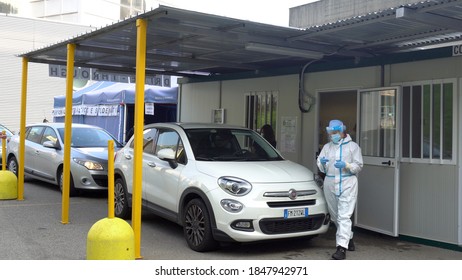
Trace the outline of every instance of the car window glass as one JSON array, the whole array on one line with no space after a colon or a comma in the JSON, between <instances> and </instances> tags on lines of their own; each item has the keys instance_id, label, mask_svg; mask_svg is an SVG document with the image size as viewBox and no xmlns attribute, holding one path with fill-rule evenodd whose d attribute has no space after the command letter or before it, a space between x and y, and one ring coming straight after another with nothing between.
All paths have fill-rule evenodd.
<instances>
[{"instance_id":1,"label":"car window glass","mask_svg":"<svg viewBox=\"0 0 462 280\"><path fill-rule=\"evenodd\" d=\"M14 134L8 129L2 125L0 125L0 132L1 132L5 131L7 136L10 137Z\"/></svg>"},{"instance_id":2,"label":"car window glass","mask_svg":"<svg viewBox=\"0 0 462 280\"><path fill-rule=\"evenodd\" d=\"M115 142L115 145L120 145L118 141L116 141L114 137L104 130L98 127L72 127L71 138L71 147L108 147L108 141L111 140ZM62 139L64 139L64 135L65 129L63 128L59 128L58 131Z\"/></svg>"},{"instance_id":3,"label":"car window glass","mask_svg":"<svg viewBox=\"0 0 462 280\"><path fill-rule=\"evenodd\" d=\"M168 148L173 149L176 155L178 149L179 135L174 131L168 130L160 131L156 147L155 155L157 155L160 150Z\"/></svg>"},{"instance_id":4,"label":"car window glass","mask_svg":"<svg viewBox=\"0 0 462 280\"><path fill-rule=\"evenodd\" d=\"M148 128L143 131L143 152L153 154L153 150L155 138L156 138L157 130L156 128ZM133 149L135 144L134 137L133 140L131 142L129 147Z\"/></svg>"},{"instance_id":5,"label":"car window glass","mask_svg":"<svg viewBox=\"0 0 462 280\"><path fill-rule=\"evenodd\" d=\"M190 143L196 160L233 161L251 161L274 160L283 160L274 148L270 145L258 134L251 130L239 129L219 129L213 128L211 129L190 129L186 131Z\"/></svg>"},{"instance_id":6,"label":"car window glass","mask_svg":"<svg viewBox=\"0 0 462 280\"><path fill-rule=\"evenodd\" d=\"M42 146L44 142L49 141L51 141L56 147L57 141L57 136L55 132L52 128L48 127L47 127L44 132L41 141Z\"/></svg>"},{"instance_id":7,"label":"car window glass","mask_svg":"<svg viewBox=\"0 0 462 280\"><path fill-rule=\"evenodd\" d=\"M31 127L29 132L27 136L27 140L37 143L41 144L41 139L42 133L44 129L44 127L42 126L33 126L35 127Z\"/></svg>"}]
</instances>

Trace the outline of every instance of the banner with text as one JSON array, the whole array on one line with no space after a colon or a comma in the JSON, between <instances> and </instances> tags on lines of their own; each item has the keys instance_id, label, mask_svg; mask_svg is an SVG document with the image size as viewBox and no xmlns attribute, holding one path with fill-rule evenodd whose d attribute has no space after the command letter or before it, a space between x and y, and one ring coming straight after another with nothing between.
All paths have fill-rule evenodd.
<instances>
[{"instance_id":1,"label":"banner with text","mask_svg":"<svg viewBox=\"0 0 462 280\"><path fill-rule=\"evenodd\" d=\"M76 115L97 116L118 116L119 114L119 105L80 105L78 106L73 106L72 111L72 115ZM62 108L56 108L52 110L52 113L53 117L61 117L65 116L65 109L64 107Z\"/></svg>"}]
</instances>

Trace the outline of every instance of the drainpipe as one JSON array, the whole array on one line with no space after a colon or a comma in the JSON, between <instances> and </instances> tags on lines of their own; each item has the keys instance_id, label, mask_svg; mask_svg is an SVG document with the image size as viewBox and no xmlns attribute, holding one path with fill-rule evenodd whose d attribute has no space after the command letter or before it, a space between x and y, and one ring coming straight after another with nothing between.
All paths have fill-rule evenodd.
<instances>
[{"instance_id":1,"label":"drainpipe","mask_svg":"<svg viewBox=\"0 0 462 280\"><path fill-rule=\"evenodd\" d=\"M385 85L385 65L383 64L381 64L380 83L381 87L384 87Z\"/></svg>"},{"instance_id":2,"label":"drainpipe","mask_svg":"<svg viewBox=\"0 0 462 280\"><path fill-rule=\"evenodd\" d=\"M318 60L313 60L304 65L301 71L299 78L299 98L298 100L299 108L302 113L306 113L310 111L311 107L315 104L315 97L307 92L305 91L304 80L304 75L306 70L309 66L315 62L319 61L320 59ZM308 107L305 106L308 105Z\"/></svg>"}]
</instances>

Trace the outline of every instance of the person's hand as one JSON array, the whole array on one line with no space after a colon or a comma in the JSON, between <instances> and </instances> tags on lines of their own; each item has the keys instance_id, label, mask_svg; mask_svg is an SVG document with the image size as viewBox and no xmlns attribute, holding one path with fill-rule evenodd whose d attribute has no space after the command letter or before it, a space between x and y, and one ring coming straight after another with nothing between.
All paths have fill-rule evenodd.
<instances>
[{"instance_id":1,"label":"person's hand","mask_svg":"<svg viewBox=\"0 0 462 280\"><path fill-rule=\"evenodd\" d=\"M323 156L320 160L321 164L324 165L330 160L324 157Z\"/></svg>"},{"instance_id":2,"label":"person's hand","mask_svg":"<svg viewBox=\"0 0 462 280\"><path fill-rule=\"evenodd\" d=\"M344 161L338 160L337 160L335 164L334 163L335 168L339 168L342 169L346 167L346 163Z\"/></svg>"}]
</instances>

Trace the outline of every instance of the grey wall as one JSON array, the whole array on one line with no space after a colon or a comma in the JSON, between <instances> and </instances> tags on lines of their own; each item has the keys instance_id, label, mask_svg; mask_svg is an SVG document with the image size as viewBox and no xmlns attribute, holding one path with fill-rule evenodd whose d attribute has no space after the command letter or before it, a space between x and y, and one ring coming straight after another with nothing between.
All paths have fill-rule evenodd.
<instances>
[{"instance_id":1,"label":"grey wall","mask_svg":"<svg viewBox=\"0 0 462 280\"><path fill-rule=\"evenodd\" d=\"M17 55L60 41L67 39L71 36L80 34L90 29L90 27L80 25L63 23L41 20L24 18L13 16L0 15L0 59L2 67L0 67L0 92L2 95L2 108L0 111L0 122L13 130L18 131L20 124L21 89L22 69L22 58L18 57ZM28 63L28 82L26 123L41 122L45 116L48 120L52 120L53 98L55 96L65 94L65 79L61 78L49 77L48 64Z\"/></svg>"},{"instance_id":2,"label":"grey wall","mask_svg":"<svg viewBox=\"0 0 462 280\"><path fill-rule=\"evenodd\" d=\"M367 14L371 12L375 12L393 7L398 7L405 4L421 2L414 0L334 0L323 0L296 7L290 8L289 13L289 26L303 28L331 23L348 18L354 17Z\"/></svg>"}]
</instances>

